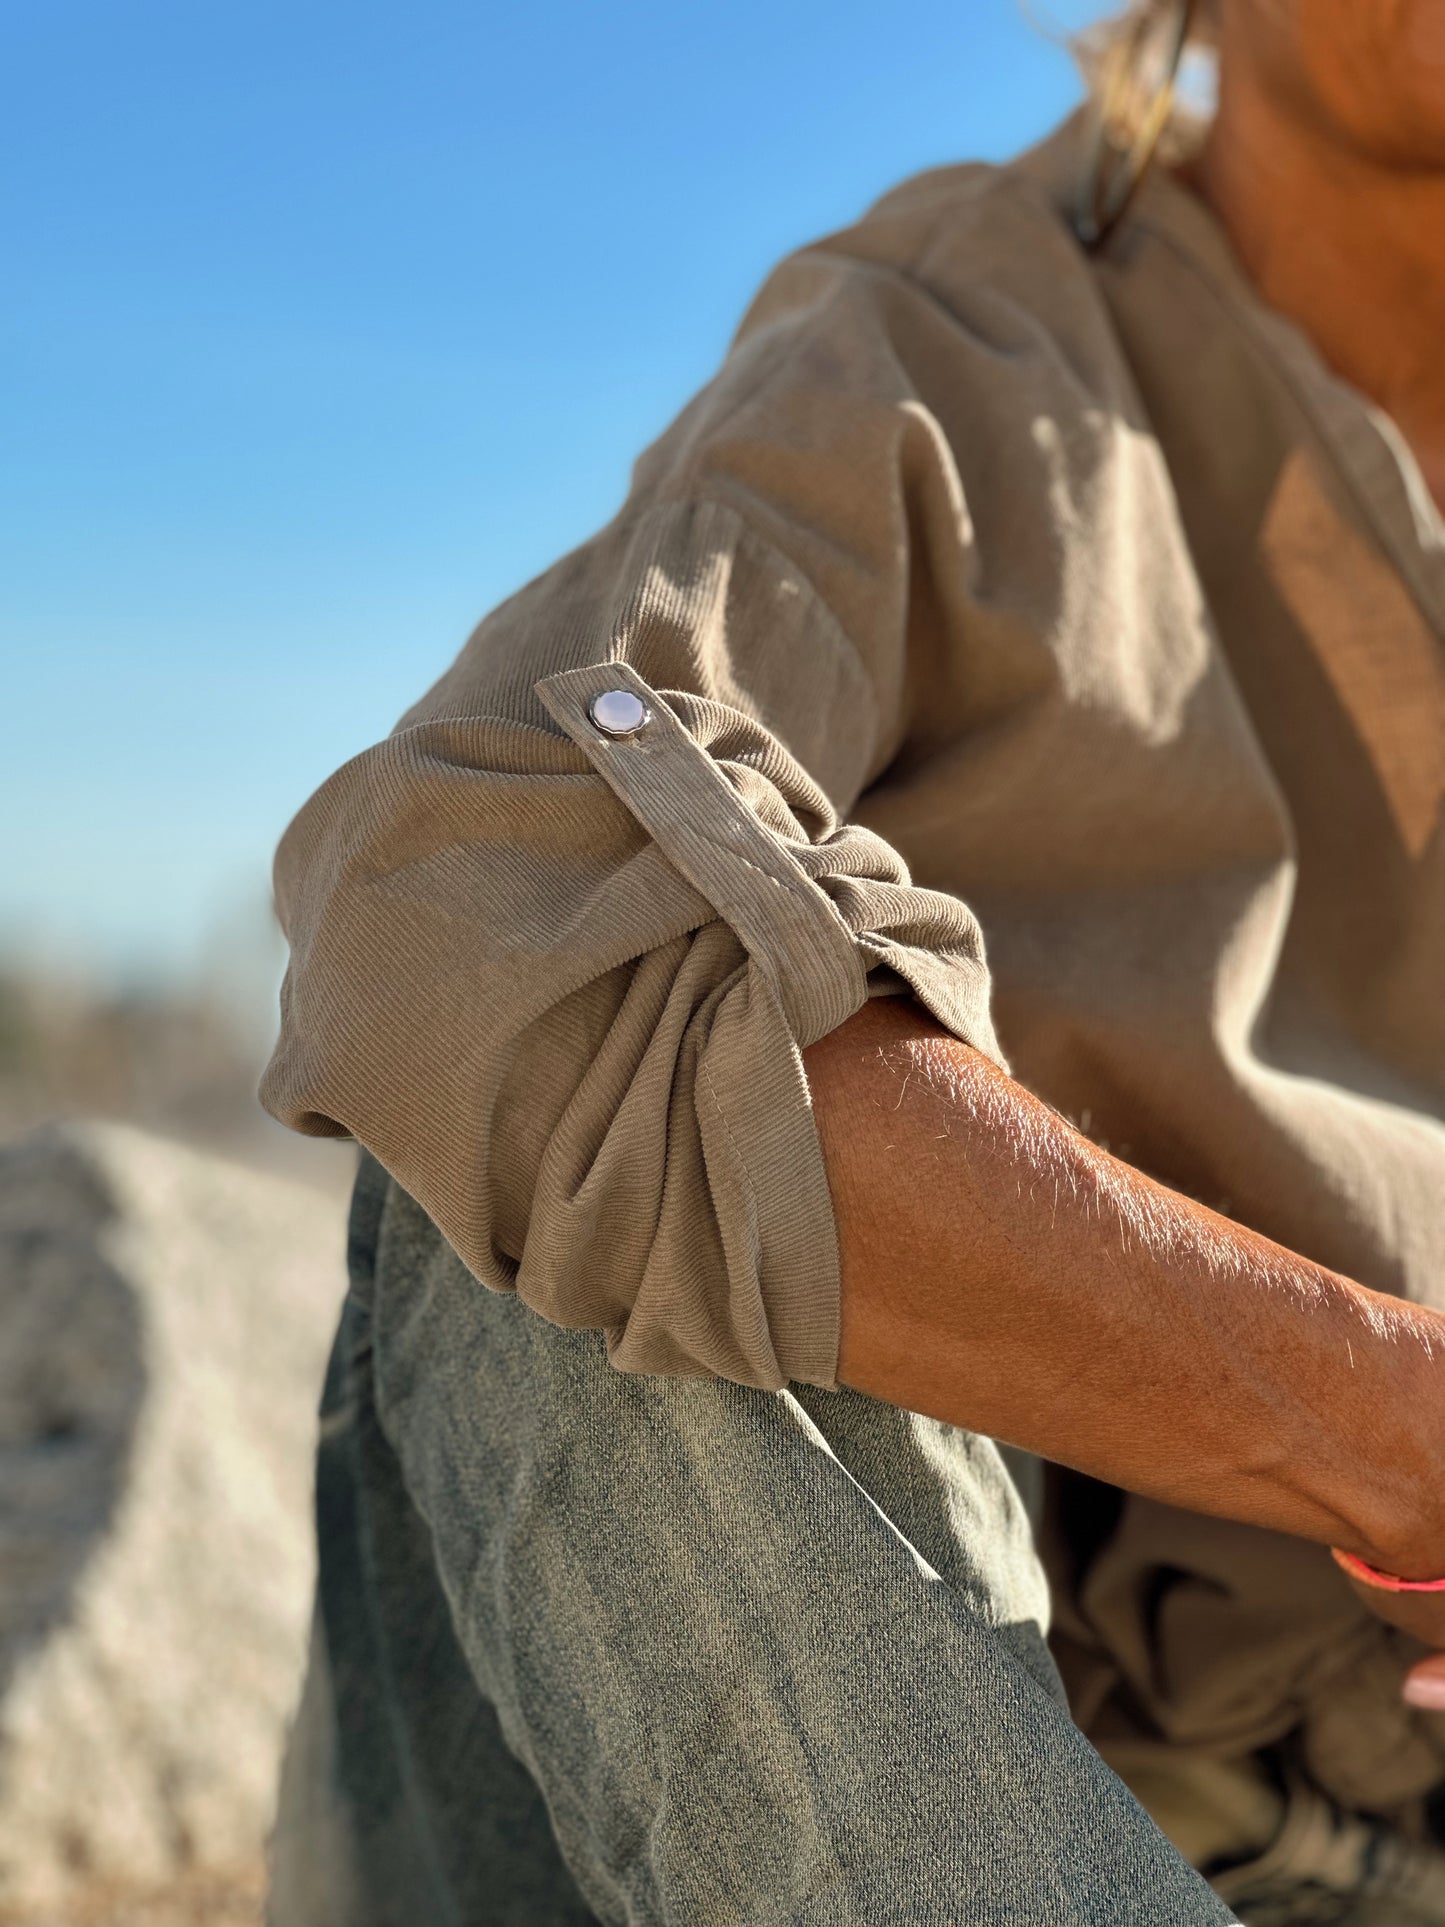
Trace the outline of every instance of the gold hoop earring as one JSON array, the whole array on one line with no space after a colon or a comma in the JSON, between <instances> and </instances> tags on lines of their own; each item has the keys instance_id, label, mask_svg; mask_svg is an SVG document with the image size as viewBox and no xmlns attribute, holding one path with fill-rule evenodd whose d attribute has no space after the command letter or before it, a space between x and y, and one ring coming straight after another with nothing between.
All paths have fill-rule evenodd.
<instances>
[{"instance_id":1,"label":"gold hoop earring","mask_svg":"<svg viewBox=\"0 0 1445 1927\"><path fill-rule=\"evenodd\" d=\"M1093 137L1076 204L1074 226L1081 242L1092 250L1102 245L1129 209L1143 181L1173 107L1178 73L1195 11L1195 0L1177 0L1176 12L1168 27L1163 78L1140 116L1129 114L1134 92L1134 69L1140 49L1137 35L1113 51L1095 109Z\"/></svg>"}]
</instances>

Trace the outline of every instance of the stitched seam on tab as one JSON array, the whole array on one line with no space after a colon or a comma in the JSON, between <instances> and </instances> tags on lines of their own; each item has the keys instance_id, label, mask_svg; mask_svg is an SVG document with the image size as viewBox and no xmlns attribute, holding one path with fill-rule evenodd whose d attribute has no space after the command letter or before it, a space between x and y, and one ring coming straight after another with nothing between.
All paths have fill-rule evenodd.
<instances>
[{"instance_id":1,"label":"stitched seam on tab","mask_svg":"<svg viewBox=\"0 0 1445 1927\"><path fill-rule=\"evenodd\" d=\"M708 831L692 828L691 832L723 859L738 863L762 878L780 892L788 904L807 898L806 906L801 906L803 916L823 918L831 937L840 938L847 951L849 960L856 968L859 982L866 984L867 969L858 954L857 938L825 890L800 867L796 877L778 878L730 845L716 841ZM700 892L721 909L705 887L698 885ZM664 840L653 837L665 854L670 854ZM739 902L737 909L746 914L749 907ZM766 831L757 825L757 834L768 835Z\"/></svg>"},{"instance_id":2,"label":"stitched seam on tab","mask_svg":"<svg viewBox=\"0 0 1445 1927\"><path fill-rule=\"evenodd\" d=\"M800 865L796 876L780 877L743 853L741 849L718 838L715 832L703 825L690 822L686 826L687 834L723 858L743 866L790 898L796 895L800 884L809 892L816 892L821 901L819 908L835 923L840 933L851 940L852 933L826 894ZM667 854L667 841L650 828L638 813L634 801L627 795L624 781L619 799L646 831L649 837ZM767 836L771 833L755 822L743 834ZM692 752L706 758L708 753L689 738ZM779 851L785 864L792 862L786 851ZM679 744L679 752L686 756L690 751Z\"/></svg>"},{"instance_id":3,"label":"stitched seam on tab","mask_svg":"<svg viewBox=\"0 0 1445 1927\"><path fill-rule=\"evenodd\" d=\"M803 871L798 878L780 878L730 845L717 840L713 833L689 824L689 833L724 857L736 862L750 870L790 898L795 895L799 882L813 890L819 887ZM851 931L834 909L833 914L841 931L851 937ZM819 891L825 908L832 910L831 903L824 892Z\"/></svg>"},{"instance_id":4,"label":"stitched seam on tab","mask_svg":"<svg viewBox=\"0 0 1445 1927\"><path fill-rule=\"evenodd\" d=\"M752 963L773 987L796 1037L809 1003L794 992L791 964L813 958L824 974L823 1009L832 1009L842 994L851 1009L866 998L869 962L833 899L735 793L704 746L632 664L619 662L585 664L540 680L536 688L550 710L555 697L560 724L655 847L740 938ZM640 766L630 762L626 747L590 726L588 698L608 671L624 671L624 681L645 699L656 702L660 727ZM794 912L795 922L779 930L766 902L747 898L746 873L765 879L783 898L782 917ZM707 822L707 797L712 796L723 819L735 825L736 839L725 840ZM738 847L760 838L783 874L777 875ZM667 817L674 790L696 807L680 823Z\"/></svg>"},{"instance_id":5,"label":"stitched seam on tab","mask_svg":"<svg viewBox=\"0 0 1445 1927\"><path fill-rule=\"evenodd\" d=\"M741 865L764 879L791 900L803 892L809 898L809 913L823 916L831 927L852 947L855 936L825 890L780 845L777 856L790 873L781 878L700 823L688 823L687 833L719 856ZM692 736L681 719L668 709L670 727L660 740L665 754L700 759L704 767L697 772L699 779L714 787L725 803L748 814L706 750ZM651 840L668 855L667 839L649 827L637 813L636 800L629 795L625 769L617 761L621 780L615 787L588 748L571 736L579 750L646 831ZM744 822L743 835L768 837L772 834L754 819ZM589 674L596 669L632 665L607 663L581 666ZM606 748L616 751L614 742L604 737ZM563 671L558 677L578 675L578 671ZM670 740L671 729L679 733L677 742ZM608 771L614 766L610 757L605 766ZM585 708L576 720L585 721ZM651 696L659 694L645 684Z\"/></svg>"}]
</instances>

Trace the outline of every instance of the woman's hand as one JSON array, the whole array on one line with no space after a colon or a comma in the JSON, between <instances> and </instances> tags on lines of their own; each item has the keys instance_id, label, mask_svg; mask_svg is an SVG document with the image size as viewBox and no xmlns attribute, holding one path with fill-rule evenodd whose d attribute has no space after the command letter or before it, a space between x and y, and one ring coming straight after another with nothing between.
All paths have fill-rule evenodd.
<instances>
[{"instance_id":1,"label":"woman's hand","mask_svg":"<svg viewBox=\"0 0 1445 1927\"><path fill-rule=\"evenodd\" d=\"M1445 1652L1437 1652L1415 1665L1407 1675L1402 1688L1402 1696L1407 1703L1420 1709L1435 1712L1445 1712Z\"/></svg>"},{"instance_id":2,"label":"woman's hand","mask_svg":"<svg viewBox=\"0 0 1445 1927\"><path fill-rule=\"evenodd\" d=\"M1402 1684L1402 1696L1406 1703L1425 1711L1445 1712L1445 1593L1396 1593L1368 1585L1351 1577L1350 1582L1360 1599L1376 1616L1428 1646L1439 1649L1413 1666Z\"/></svg>"}]
</instances>

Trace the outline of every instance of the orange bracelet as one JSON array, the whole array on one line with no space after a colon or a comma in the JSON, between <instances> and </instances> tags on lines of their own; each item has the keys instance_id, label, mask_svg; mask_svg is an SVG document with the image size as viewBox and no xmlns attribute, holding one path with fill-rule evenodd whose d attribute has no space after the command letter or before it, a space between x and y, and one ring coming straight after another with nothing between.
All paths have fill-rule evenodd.
<instances>
[{"instance_id":1,"label":"orange bracelet","mask_svg":"<svg viewBox=\"0 0 1445 1927\"><path fill-rule=\"evenodd\" d=\"M1426 1580L1408 1580L1374 1567L1352 1554L1337 1548L1331 1548L1332 1555L1338 1565L1353 1578L1370 1587L1394 1593L1445 1593L1445 1578Z\"/></svg>"}]
</instances>

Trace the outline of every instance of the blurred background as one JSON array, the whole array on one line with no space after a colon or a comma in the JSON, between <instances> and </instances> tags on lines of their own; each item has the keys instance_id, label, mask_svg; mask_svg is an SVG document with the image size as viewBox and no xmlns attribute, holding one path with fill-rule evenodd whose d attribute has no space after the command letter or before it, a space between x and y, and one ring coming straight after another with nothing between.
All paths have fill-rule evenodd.
<instances>
[{"instance_id":1,"label":"blurred background","mask_svg":"<svg viewBox=\"0 0 1445 1927\"><path fill-rule=\"evenodd\" d=\"M345 1153L292 1139L261 1116L252 1091L271 1036L283 953L269 910L269 856L290 814L336 765L382 735L448 661L480 614L610 516L633 458L714 367L751 292L780 253L839 224L909 171L968 156L1001 157L1041 134L1080 94L1063 37L1102 9L1083 0L916 0L916 4L536 0L524 9L419 0L406 7L293 0L199 7L176 0L52 0L7 8L0 122L6 269L0 378L0 629L6 720L0 766L0 1139L53 1115L118 1115L328 1184L345 1182Z\"/></svg>"},{"instance_id":2,"label":"blurred background","mask_svg":"<svg viewBox=\"0 0 1445 1927\"><path fill-rule=\"evenodd\" d=\"M280 1757L297 1695L312 1598L315 1401L344 1283L342 1198L355 1154L286 1134L255 1103L285 957L270 909L270 855L290 815L338 764L379 738L444 667L481 614L612 515L635 456L715 367L754 288L784 251L842 224L910 171L966 157L1002 157L1039 136L1080 98L1065 38L1101 8L1087 0L951 0L906 4L532 0L530 5L52 0L4 7L0 86L0 660L0 1927L259 1927Z\"/></svg>"}]
</instances>

